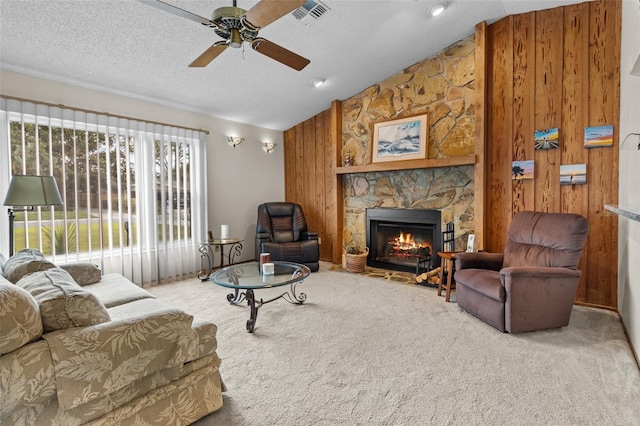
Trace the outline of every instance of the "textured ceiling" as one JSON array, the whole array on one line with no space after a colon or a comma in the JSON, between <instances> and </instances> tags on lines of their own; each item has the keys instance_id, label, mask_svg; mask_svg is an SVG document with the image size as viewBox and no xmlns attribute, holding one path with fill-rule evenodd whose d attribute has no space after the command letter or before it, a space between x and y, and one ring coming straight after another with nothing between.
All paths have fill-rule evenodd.
<instances>
[{"instance_id":1,"label":"textured ceiling","mask_svg":"<svg viewBox=\"0 0 640 426\"><path fill-rule=\"evenodd\" d=\"M189 64L219 38L212 29L133 0L0 0L0 68L194 111L226 119L278 130L284 130L328 108L332 100L345 99L464 38L473 33L475 24L484 20L491 22L508 15L581 2L569 0L509 0L497 1L467 0L449 1L444 14L434 18L427 13L437 0L358 1L322 0L331 10L310 25L306 25L289 14L259 31L261 36L309 59L311 63L299 73L254 51L246 43L244 49L228 49L205 68L188 68ZM215 8L232 5L232 0L164 0L183 9L208 18ZM310 82L317 77L326 78L326 85L315 89ZM248 10L256 0L238 0L238 6Z\"/></svg>"}]
</instances>

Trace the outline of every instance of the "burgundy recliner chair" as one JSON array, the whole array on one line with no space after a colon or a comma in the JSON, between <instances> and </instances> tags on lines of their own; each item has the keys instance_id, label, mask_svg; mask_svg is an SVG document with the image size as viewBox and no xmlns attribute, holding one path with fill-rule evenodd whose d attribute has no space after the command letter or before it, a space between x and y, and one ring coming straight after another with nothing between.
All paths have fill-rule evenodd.
<instances>
[{"instance_id":1,"label":"burgundy recliner chair","mask_svg":"<svg viewBox=\"0 0 640 426\"><path fill-rule=\"evenodd\" d=\"M255 251L256 261L259 261L260 253L270 253L271 261L288 261L303 264L309 267L312 272L319 271L319 250L318 233L308 231L303 211L299 204L287 202L268 202L258 206L258 215L256 233Z\"/></svg>"},{"instance_id":2,"label":"burgundy recliner chair","mask_svg":"<svg viewBox=\"0 0 640 426\"><path fill-rule=\"evenodd\" d=\"M456 255L456 301L461 308L499 330L512 333L563 327L568 325L581 273L576 269L581 257L588 231L588 220L579 214L530 212L518 212L513 216L508 232L508 240L504 253L490 253L486 252L462 253Z\"/></svg>"}]
</instances>

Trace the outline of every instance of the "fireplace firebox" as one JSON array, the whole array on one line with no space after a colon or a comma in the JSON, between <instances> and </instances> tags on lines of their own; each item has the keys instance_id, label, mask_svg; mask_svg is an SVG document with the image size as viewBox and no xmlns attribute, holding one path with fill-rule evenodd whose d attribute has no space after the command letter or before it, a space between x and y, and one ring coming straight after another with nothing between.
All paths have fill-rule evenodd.
<instances>
[{"instance_id":1,"label":"fireplace firebox","mask_svg":"<svg viewBox=\"0 0 640 426\"><path fill-rule=\"evenodd\" d=\"M384 269L420 273L434 268L437 260L437 252L442 250L441 212L437 210L384 208L368 208L366 212L366 241L370 251L367 261L367 265Z\"/></svg>"}]
</instances>

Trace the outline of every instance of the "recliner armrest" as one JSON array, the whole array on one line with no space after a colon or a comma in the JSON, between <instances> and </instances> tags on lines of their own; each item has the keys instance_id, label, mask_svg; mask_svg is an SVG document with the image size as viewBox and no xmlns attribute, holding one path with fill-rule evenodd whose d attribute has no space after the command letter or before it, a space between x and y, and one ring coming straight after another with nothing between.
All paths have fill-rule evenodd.
<instances>
[{"instance_id":1,"label":"recliner armrest","mask_svg":"<svg viewBox=\"0 0 640 426\"><path fill-rule=\"evenodd\" d=\"M520 332L533 330L564 327L568 325L575 297L581 274L580 270L556 267L541 267L524 266L503 268L500 272L500 279L507 295L505 303L505 329L510 332Z\"/></svg>"},{"instance_id":2,"label":"recliner armrest","mask_svg":"<svg viewBox=\"0 0 640 426\"><path fill-rule=\"evenodd\" d=\"M256 234L256 240L265 241L269 241L270 239L270 234L266 232L261 232Z\"/></svg>"},{"instance_id":3,"label":"recliner armrest","mask_svg":"<svg viewBox=\"0 0 640 426\"><path fill-rule=\"evenodd\" d=\"M456 263L456 270L467 269L485 269L497 271L501 270L503 262L504 253L474 252L463 252L455 255Z\"/></svg>"},{"instance_id":4,"label":"recliner armrest","mask_svg":"<svg viewBox=\"0 0 640 426\"><path fill-rule=\"evenodd\" d=\"M509 294L513 295L519 291L519 287L524 286L530 287L526 291L530 289L547 282L553 285L560 286L564 279L570 282L577 282L581 275L581 271L573 269L557 267L521 266L515 267L507 267L500 270L500 275L502 284Z\"/></svg>"},{"instance_id":5,"label":"recliner armrest","mask_svg":"<svg viewBox=\"0 0 640 426\"><path fill-rule=\"evenodd\" d=\"M263 242L268 242L271 240L270 233L266 232L257 232L255 238L255 261L257 262L259 261L262 250L261 246Z\"/></svg>"},{"instance_id":6,"label":"recliner armrest","mask_svg":"<svg viewBox=\"0 0 640 426\"><path fill-rule=\"evenodd\" d=\"M300 240L317 240L318 238L318 232L308 231L304 231L300 233Z\"/></svg>"},{"instance_id":7,"label":"recliner armrest","mask_svg":"<svg viewBox=\"0 0 640 426\"><path fill-rule=\"evenodd\" d=\"M569 277L578 278L582 275L580 270L557 267L524 266L515 266L503 268L500 271L501 276L508 277L512 279L521 277L523 278L527 277L540 278L558 278Z\"/></svg>"}]
</instances>

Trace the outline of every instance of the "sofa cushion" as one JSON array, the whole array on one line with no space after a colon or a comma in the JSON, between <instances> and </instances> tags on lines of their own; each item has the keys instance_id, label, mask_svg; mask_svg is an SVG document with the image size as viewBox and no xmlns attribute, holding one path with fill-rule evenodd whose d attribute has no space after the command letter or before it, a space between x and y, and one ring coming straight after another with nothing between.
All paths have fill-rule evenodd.
<instances>
[{"instance_id":1,"label":"sofa cushion","mask_svg":"<svg viewBox=\"0 0 640 426\"><path fill-rule=\"evenodd\" d=\"M79 286L67 272L59 268L54 268L32 273L22 278L17 284L29 292L35 298L39 305L42 322L45 332L74 327L83 327L110 321L110 317L105 307L95 295Z\"/></svg>"},{"instance_id":2,"label":"sofa cushion","mask_svg":"<svg viewBox=\"0 0 640 426\"><path fill-rule=\"evenodd\" d=\"M11 283L7 280L0 276L0 355L4 355L17 349L28 343L38 339L43 333L43 327L37 302L27 291Z\"/></svg>"},{"instance_id":3,"label":"sofa cushion","mask_svg":"<svg viewBox=\"0 0 640 426\"><path fill-rule=\"evenodd\" d=\"M48 261L40 251L33 249L24 249L7 259L3 267L4 275L7 279L13 283L17 283L23 276L35 272L45 270L56 267L52 262Z\"/></svg>"},{"instance_id":4,"label":"sofa cushion","mask_svg":"<svg viewBox=\"0 0 640 426\"><path fill-rule=\"evenodd\" d=\"M4 276L4 265L6 261L6 259L2 253L0 253L0 276Z\"/></svg>"},{"instance_id":5,"label":"sofa cushion","mask_svg":"<svg viewBox=\"0 0 640 426\"><path fill-rule=\"evenodd\" d=\"M86 286L85 289L96 295L101 302L108 308L110 308L142 299L154 299L153 295L130 281L122 275L117 273L110 273L103 276L100 282Z\"/></svg>"}]
</instances>

